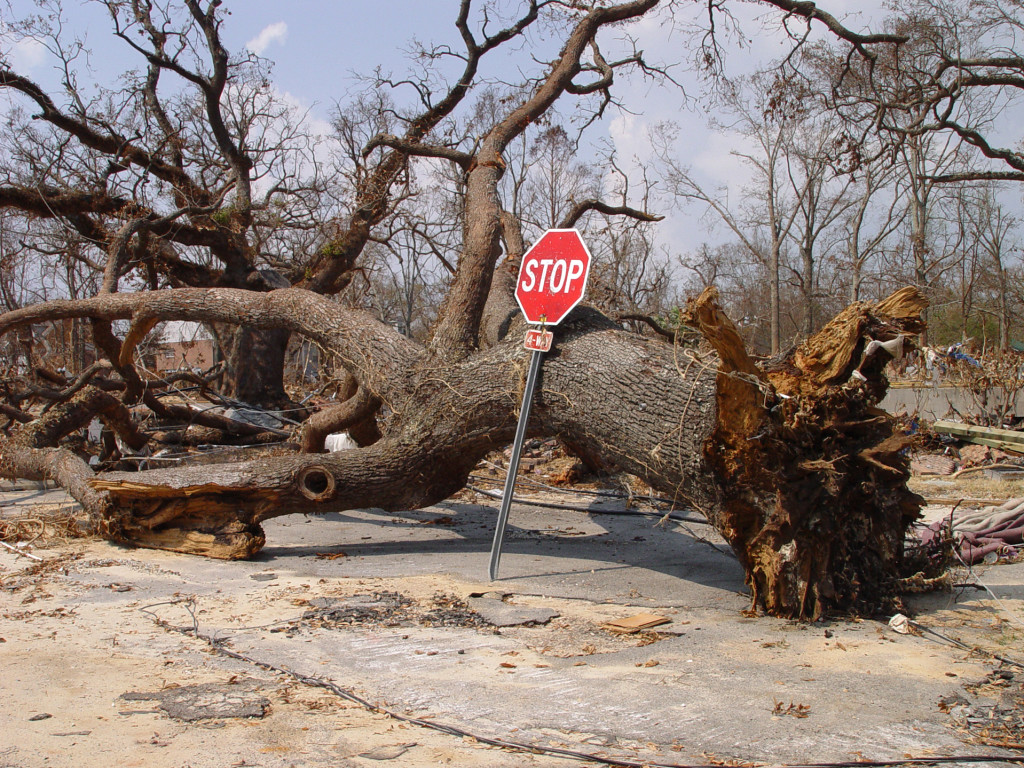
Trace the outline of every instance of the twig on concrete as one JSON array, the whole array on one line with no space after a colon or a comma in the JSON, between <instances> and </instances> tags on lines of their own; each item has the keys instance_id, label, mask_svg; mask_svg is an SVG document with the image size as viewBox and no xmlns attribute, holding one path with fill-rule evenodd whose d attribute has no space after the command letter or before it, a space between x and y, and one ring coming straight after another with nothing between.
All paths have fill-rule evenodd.
<instances>
[{"instance_id":1,"label":"twig on concrete","mask_svg":"<svg viewBox=\"0 0 1024 768\"><path fill-rule=\"evenodd\" d=\"M39 562L43 562L43 559L30 553L22 551L22 550L5 542L0 541L0 544L14 553Z\"/></svg>"}]
</instances>

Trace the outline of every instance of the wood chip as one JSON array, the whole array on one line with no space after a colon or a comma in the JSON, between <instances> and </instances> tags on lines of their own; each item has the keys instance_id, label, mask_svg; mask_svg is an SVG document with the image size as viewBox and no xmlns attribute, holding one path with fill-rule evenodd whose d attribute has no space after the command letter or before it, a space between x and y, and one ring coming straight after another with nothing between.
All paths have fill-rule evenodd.
<instances>
[{"instance_id":1,"label":"wood chip","mask_svg":"<svg viewBox=\"0 0 1024 768\"><path fill-rule=\"evenodd\" d=\"M643 613L634 616L615 620L604 623L602 627L616 633L625 634L630 634L671 622L669 618L652 614Z\"/></svg>"},{"instance_id":2,"label":"wood chip","mask_svg":"<svg viewBox=\"0 0 1024 768\"><path fill-rule=\"evenodd\" d=\"M364 759L384 761L397 759L401 757L410 749L418 745L416 742L383 746L377 747L365 752L359 753L357 756Z\"/></svg>"}]
</instances>

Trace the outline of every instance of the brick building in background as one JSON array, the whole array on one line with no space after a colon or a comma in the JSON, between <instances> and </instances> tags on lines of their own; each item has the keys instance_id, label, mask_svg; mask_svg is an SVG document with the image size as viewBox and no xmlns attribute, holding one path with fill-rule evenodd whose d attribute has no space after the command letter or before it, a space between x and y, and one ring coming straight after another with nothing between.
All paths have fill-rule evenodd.
<instances>
[{"instance_id":1,"label":"brick building in background","mask_svg":"<svg viewBox=\"0 0 1024 768\"><path fill-rule=\"evenodd\" d=\"M206 370L215 363L215 344L209 331L201 324L188 322L169 322L164 325L161 340L153 345L152 354L156 373L178 370Z\"/></svg>"}]
</instances>

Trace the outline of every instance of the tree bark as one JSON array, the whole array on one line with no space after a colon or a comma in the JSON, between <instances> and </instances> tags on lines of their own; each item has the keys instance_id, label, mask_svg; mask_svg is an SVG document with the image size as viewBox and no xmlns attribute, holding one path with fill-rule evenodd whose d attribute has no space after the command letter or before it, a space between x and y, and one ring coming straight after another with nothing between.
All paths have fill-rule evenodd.
<instances>
[{"instance_id":1,"label":"tree bark","mask_svg":"<svg viewBox=\"0 0 1024 768\"><path fill-rule=\"evenodd\" d=\"M288 408L294 405L284 389L285 359L290 333L282 330L261 330L238 326L223 326L217 329L217 341L226 364L226 370L223 382L223 394L243 402L268 408Z\"/></svg>"},{"instance_id":2,"label":"tree bark","mask_svg":"<svg viewBox=\"0 0 1024 768\"><path fill-rule=\"evenodd\" d=\"M873 344L920 332L924 299L910 287L877 304L855 304L772 369L760 369L748 356L735 329L708 291L688 307L687 322L700 328L708 343L700 348L682 348L626 332L595 310L579 307L557 331L555 345L545 359L529 433L556 436L638 476L682 505L701 511L733 547L746 571L754 605L775 615L814 619L830 612L893 609L903 566L903 534L918 513L921 499L906 489L907 462L900 452L909 442L876 406L887 388L882 369L895 345ZM443 360L361 313L344 311L316 295L293 289L264 294L189 290L46 304L49 316L72 313L119 317L172 315L197 321L233 316L257 327L284 327L307 334L335 353L368 394L387 404L391 412L384 436L371 446L332 454L294 454L236 464L105 474L88 484L109 506L102 512L110 537L129 543L228 558L251 557L265 542L260 522L277 515L374 507L398 511L437 503L460 489L481 457L512 440L527 364L519 318L502 341L461 361ZM0 329L41 316L43 309L29 308L0 318ZM0 443L1 459L18 456Z\"/></svg>"}]
</instances>

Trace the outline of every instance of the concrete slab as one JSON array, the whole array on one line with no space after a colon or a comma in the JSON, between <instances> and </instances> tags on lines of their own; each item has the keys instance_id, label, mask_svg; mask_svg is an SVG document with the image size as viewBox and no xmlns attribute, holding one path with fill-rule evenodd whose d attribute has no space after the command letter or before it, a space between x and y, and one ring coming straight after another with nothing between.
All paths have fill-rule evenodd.
<instances>
[{"instance_id":1,"label":"concrete slab","mask_svg":"<svg viewBox=\"0 0 1024 768\"><path fill-rule=\"evenodd\" d=\"M479 614L486 623L496 628L530 625L547 624L551 619L559 617L557 611L549 608L534 608L512 605L499 598L483 596L481 597L470 597L467 601L469 609Z\"/></svg>"},{"instance_id":2,"label":"concrete slab","mask_svg":"<svg viewBox=\"0 0 1024 768\"><path fill-rule=\"evenodd\" d=\"M457 726L475 734L667 764L730 760L801 763L983 753L963 743L939 703L965 694L964 682L984 679L992 663L930 637L895 634L881 621L836 621L812 625L743 615L749 601L738 562L708 526L513 506L499 581L486 579L496 508L461 500L399 514L370 511L277 519L267 524L268 547L252 562L221 562L91 542L47 580L39 621L59 622L60 608L78 625L123 621L137 630L157 617L173 626L188 627L255 661L326 679L396 711ZM988 588L929 596L920 601L919 621L968 643L1012 655L1024 646L1024 565L993 566L982 574ZM546 625L494 627L474 613L471 601L481 594L516 611L556 614ZM0 634L9 638L24 593L15 571L30 564L0 553L3 609ZM618 636L600 627L606 620L656 612L672 622L638 635ZM219 666L195 640L158 631L157 646ZM0 731L9 727L12 705L0 705ZM425 739L394 738L382 749ZM485 764L504 765L493 751ZM372 745L350 745L355 756Z\"/></svg>"},{"instance_id":3,"label":"concrete slab","mask_svg":"<svg viewBox=\"0 0 1024 768\"><path fill-rule=\"evenodd\" d=\"M993 388L986 391L983 396L973 392L968 388L951 385L933 385L923 384L918 386L895 385L890 387L879 406L891 413L918 414L921 418L931 421L946 418L953 412L981 416L990 411L997 410L1014 414L1018 418L1024 415L1024 392L1017 390L1011 393L998 388Z\"/></svg>"}]
</instances>

